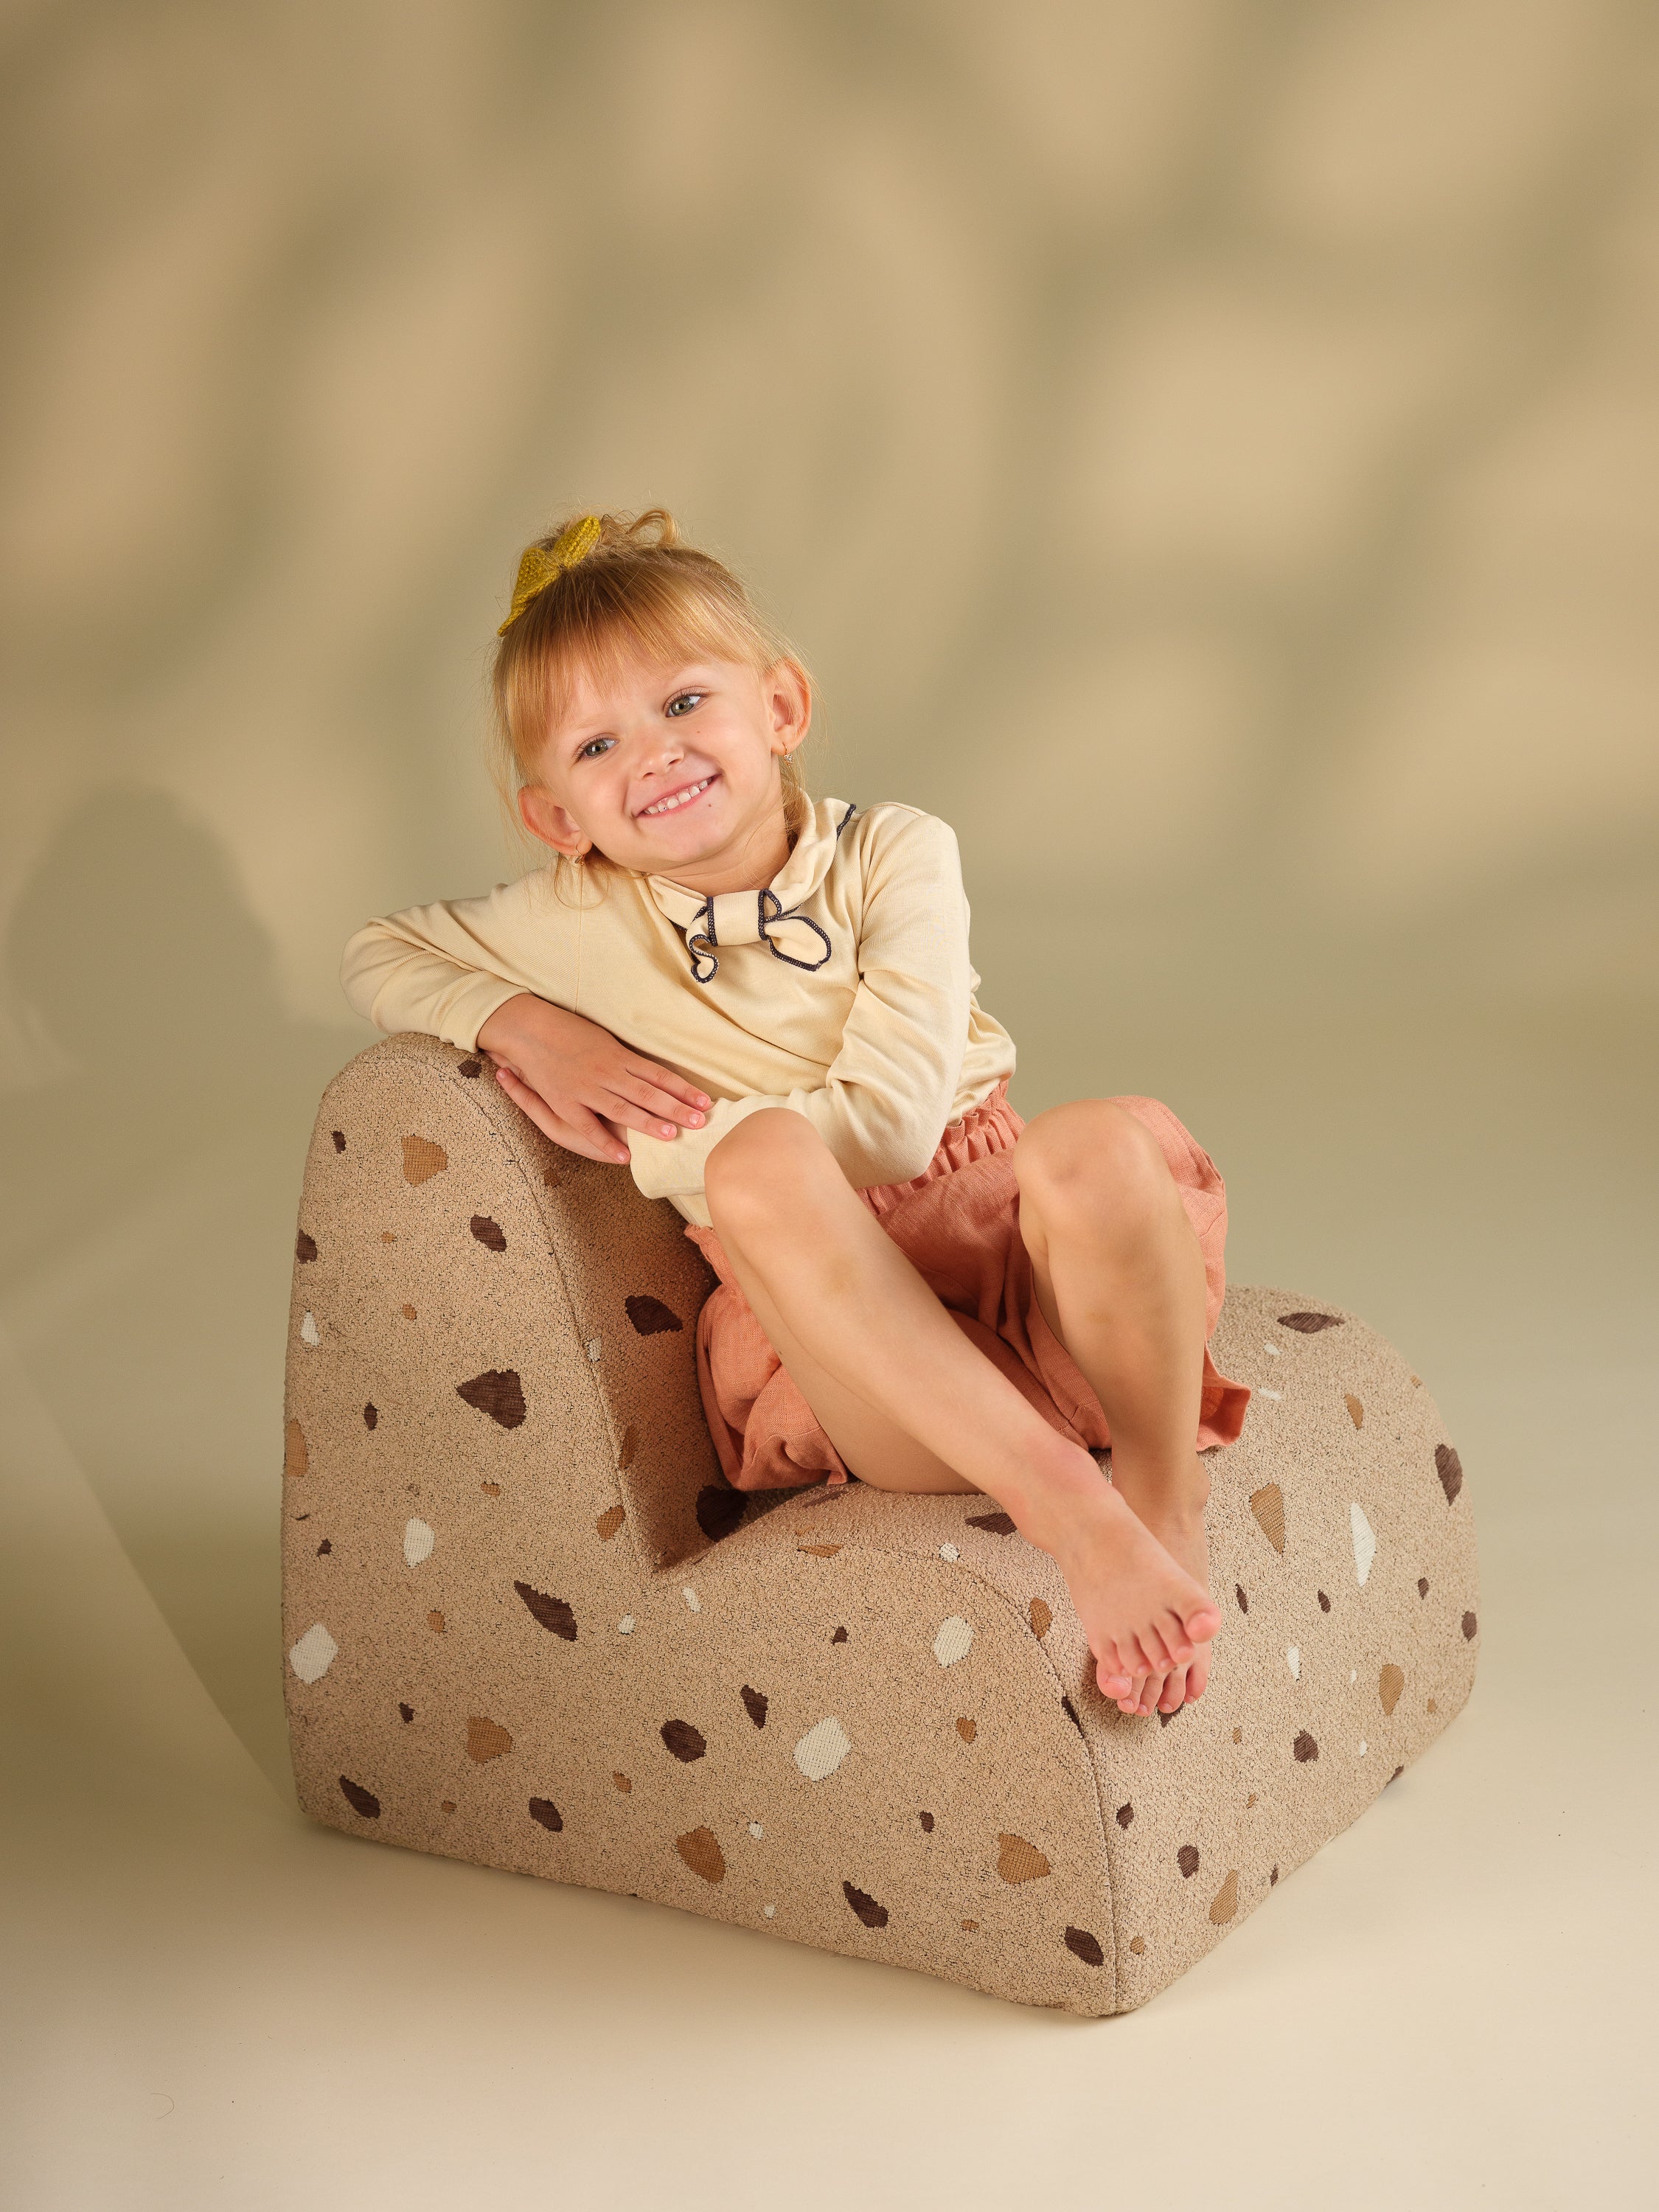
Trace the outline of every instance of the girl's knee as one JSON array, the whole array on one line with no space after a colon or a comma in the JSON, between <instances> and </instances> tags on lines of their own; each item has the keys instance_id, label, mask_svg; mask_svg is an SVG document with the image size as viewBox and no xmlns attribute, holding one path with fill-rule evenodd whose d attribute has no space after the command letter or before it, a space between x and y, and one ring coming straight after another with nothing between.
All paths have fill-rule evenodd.
<instances>
[{"instance_id":1,"label":"girl's knee","mask_svg":"<svg viewBox=\"0 0 1659 2212\"><path fill-rule=\"evenodd\" d=\"M1125 1108L1110 1100L1085 1098L1048 1109L1029 1122L1014 1146L1013 1166L1023 1191L1054 1190L1073 1204L1094 1193L1108 1193L1116 1205L1139 1198L1153 1202L1165 1197L1173 1182L1160 1144L1146 1125Z\"/></svg>"},{"instance_id":2,"label":"girl's knee","mask_svg":"<svg viewBox=\"0 0 1659 2212\"><path fill-rule=\"evenodd\" d=\"M770 1207L799 1184L804 1166L814 1148L829 1158L828 1149L809 1121L789 1109L767 1108L744 1118L710 1150L704 1169L704 1194L717 1225L722 1213L729 1221L743 1218L754 1207Z\"/></svg>"}]
</instances>

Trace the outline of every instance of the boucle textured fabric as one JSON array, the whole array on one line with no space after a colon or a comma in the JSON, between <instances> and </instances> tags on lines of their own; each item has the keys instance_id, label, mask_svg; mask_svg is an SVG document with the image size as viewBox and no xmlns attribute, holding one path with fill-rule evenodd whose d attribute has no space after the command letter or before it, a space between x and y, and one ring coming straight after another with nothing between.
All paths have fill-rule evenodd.
<instances>
[{"instance_id":1,"label":"boucle textured fabric","mask_svg":"<svg viewBox=\"0 0 1659 2212\"><path fill-rule=\"evenodd\" d=\"M628 1175L547 1145L471 1059L431 1038L402 1035L361 1055L329 1087L309 1154L296 1246L284 1452L284 1671L299 1796L313 1816L359 1836L679 1905L769 1935L934 1973L1014 2001L1097 2016L1141 2004L1198 1960L1425 1749L1468 1697L1479 1649L1474 1536L1462 1469L1427 1390L1362 1322L1321 1299L1232 1287L1215 1337L1218 1359L1255 1388L1240 1442L1212 1457L1212 1583L1227 1613L1206 1696L1165 1723L1123 1716L1097 1692L1084 1637L1056 1565L977 1495L912 1498L867 1486L744 1494L724 1483L699 1406L691 1324L712 1280L670 1206L641 1197Z\"/></svg>"},{"instance_id":2,"label":"boucle textured fabric","mask_svg":"<svg viewBox=\"0 0 1659 2212\"><path fill-rule=\"evenodd\" d=\"M1096 1393L1042 1312L1029 1254L1018 1228L1019 1192L1011 1154L1025 1122L1006 1099L1006 1079L961 1122L947 1128L927 1171L908 1182L857 1194L946 1307L963 1332L1057 1431L1085 1448L1103 1450L1110 1444L1109 1425ZM698 1376L703 1407L726 1480L741 1491L799 1486L823 1477L834 1486L848 1480L844 1462L767 1339L714 1231L688 1223L685 1231L720 1278L697 1318ZM1157 1137L1200 1244L1207 1279L1206 1330L1212 1333L1224 1304L1225 1189L1212 1161L1167 1107L1152 1098L1121 1097L1111 1101L1133 1115ZM1244 1419L1249 1392L1220 1374L1206 1341L1196 1442L1199 1449L1235 1442Z\"/></svg>"},{"instance_id":3,"label":"boucle textured fabric","mask_svg":"<svg viewBox=\"0 0 1659 2212\"><path fill-rule=\"evenodd\" d=\"M809 1118L855 1188L884 1184L921 1174L946 1123L960 1119L1016 1067L1013 1040L978 1004L957 839L948 823L902 803L817 799L785 865L765 889L702 898L664 877L616 870L604 896L580 908L560 901L544 869L482 896L415 907L367 925L345 947L342 980L353 1006L383 1030L422 1030L471 1052L486 1018L521 991L583 1016L699 1086L715 1101L703 1125L667 1139L626 1129L634 1182L646 1196L669 1198L688 1221L709 1225L702 1176L708 1152L740 1119L777 1104Z\"/></svg>"}]
</instances>

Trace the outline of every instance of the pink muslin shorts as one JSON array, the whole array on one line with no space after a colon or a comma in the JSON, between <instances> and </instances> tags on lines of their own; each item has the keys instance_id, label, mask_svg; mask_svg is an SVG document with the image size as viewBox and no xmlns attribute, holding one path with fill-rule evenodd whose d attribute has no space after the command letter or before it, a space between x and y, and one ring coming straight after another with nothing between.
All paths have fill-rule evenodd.
<instances>
[{"instance_id":1,"label":"pink muslin shorts","mask_svg":"<svg viewBox=\"0 0 1659 2212\"><path fill-rule=\"evenodd\" d=\"M959 1123L949 1125L927 1170L911 1181L860 1190L859 1196L939 1297L962 1330L1057 1431L1088 1449L1104 1449L1111 1441L1104 1412L1094 1390L1046 1321L1036 1297L1032 1265L1018 1226L1020 1195L1011 1154L1024 1121L1006 1099L1006 1079ZM696 1334L698 1376L706 1416L726 1475L734 1488L763 1490L847 1480L848 1470L763 1333L713 1229L688 1224L684 1233L697 1244L720 1279L700 1310ZM1136 1116L1158 1139L1200 1242L1206 1274L1206 1345L1197 1448L1231 1443L1240 1433L1249 1391L1219 1374L1207 1346L1224 1300L1226 1209L1224 1182L1209 1157L1168 1108L1154 1099L1125 1095L1110 1102Z\"/></svg>"}]
</instances>

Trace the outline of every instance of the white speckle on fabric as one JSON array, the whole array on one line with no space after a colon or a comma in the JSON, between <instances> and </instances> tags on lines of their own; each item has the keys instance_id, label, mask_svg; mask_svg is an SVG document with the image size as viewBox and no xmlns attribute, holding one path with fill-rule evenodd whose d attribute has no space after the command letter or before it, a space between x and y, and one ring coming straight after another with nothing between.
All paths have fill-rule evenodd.
<instances>
[{"instance_id":1,"label":"white speckle on fabric","mask_svg":"<svg viewBox=\"0 0 1659 2212\"><path fill-rule=\"evenodd\" d=\"M313 1314L308 1310L304 1315L300 1331L301 1340L308 1346L314 1348L320 1345L320 1334Z\"/></svg>"},{"instance_id":2,"label":"white speckle on fabric","mask_svg":"<svg viewBox=\"0 0 1659 2212\"><path fill-rule=\"evenodd\" d=\"M764 1831L762 1824L757 1821L750 1821L749 1825L748 1832L752 1838L758 1839L763 1838Z\"/></svg>"},{"instance_id":3,"label":"white speckle on fabric","mask_svg":"<svg viewBox=\"0 0 1659 2212\"><path fill-rule=\"evenodd\" d=\"M949 1561L956 1561L960 1556L958 1547L948 1541L940 1545L939 1548L940 1556Z\"/></svg>"},{"instance_id":4,"label":"white speckle on fabric","mask_svg":"<svg viewBox=\"0 0 1659 2212\"><path fill-rule=\"evenodd\" d=\"M816 1782L826 1778L838 1768L852 1748L850 1740L837 1717L828 1716L804 1735L794 1746L793 1757L798 1768L808 1778Z\"/></svg>"},{"instance_id":5,"label":"white speckle on fabric","mask_svg":"<svg viewBox=\"0 0 1659 2212\"><path fill-rule=\"evenodd\" d=\"M1351 1525L1358 1582L1362 1587L1366 1582L1376 1551L1376 1538L1358 1502L1351 1504Z\"/></svg>"},{"instance_id":6,"label":"white speckle on fabric","mask_svg":"<svg viewBox=\"0 0 1659 2212\"><path fill-rule=\"evenodd\" d=\"M317 1622L301 1637L289 1650L289 1657L294 1671L300 1680L309 1684L319 1680L327 1671L338 1650L337 1644L324 1624Z\"/></svg>"},{"instance_id":7,"label":"white speckle on fabric","mask_svg":"<svg viewBox=\"0 0 1659 2212\"><path fill-rule=\"evenodd\" d=\"M618 1633L626 1635L633 1632L635 1627L635 1616L626 1613L618 1623Z\"/></svg>"},{"instance_id":8,"label":"white speckle on fabric","mask_svg":"<svg viewBox=\"0 0 1659 2212\"><path fill-rule=\"evenodd\" d=\"M412 1568L422 1564L432 1553L435 1542L435 1531L422 1519L411 1517L406 1523L403 1539L404 1556L408 1565Z\"/></svg>"},{"instance_id":9,"label":"white speckle on fabric","mask_svg":"<svg viewBox=\"0 0 1659 2212\"><path fill-rule=\"evenodd\" d=\"M701 1610L700 1600L695 1589L690 1586L683 1586L683 1596L689 1609L695 1613Z\"/></svg>"},{"instance_id":10,"label":"white speckle on fabric","mask_svg":"<svg viewBox=\"0 0 1659 2212\"><path fill-rule=\"evenodd\" d=\"M941 1667L948 1667L964 1656L971 1646L974 1636L972 1626L961 1615L951 1615L942 1623L933 1640L933 1648L935 1657Z\"/></svg>"},{"instance_id":11,"label":"white speckle on fabric","mask_svg":"<svg viewBox=\"0 0 1659 2212\"><path fill-rule=\"evenodd\" d=\"M1292 1679L1299 1681L1300 1671L1300 1657L1299 1648L1294 1645L1288 1648L1286 1654L1287 1665Z\"/></svg>"}]
</instances>

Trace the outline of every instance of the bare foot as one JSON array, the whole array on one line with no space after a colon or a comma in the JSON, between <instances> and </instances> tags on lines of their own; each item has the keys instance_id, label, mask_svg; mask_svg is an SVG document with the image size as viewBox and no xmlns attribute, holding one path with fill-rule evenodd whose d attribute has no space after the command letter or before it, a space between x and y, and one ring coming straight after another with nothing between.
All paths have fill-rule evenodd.
<instances>
[{"instance_id":1,"label":"bare foot","mask_svg":"<svg viewBox=\"0 0 1659 2212\"><path fill-rule=\"evenodd\" d=\"M1220 1614L1208 1596L1203 1574L1194 1577L1113 1488L1103 1484L1088 1497L1054 1548L1097 1665L1099 1689L1127 1711L1153 1710L1135 1694L1137 1683L1188 1669L1220 1627Z\"/></svg>"},{"instance_id":2,"label":"bare foot","mask_svg":"<svg viewBox=\"0 0 1659 2212\"><path fill-rule=\"evenodd\" d=\"M1113 1464L1113 1486L1176 1563L1208 1596L1209 1559L1205 1516L1210 1482L1203 1461L1193 1455L1190 1476L1171 1481L1146 1480L1134 1468ZM1172 1713L1202 1694L1208 1679L1212 1630L1199 1644L1191 1660L1161 1676L1153 1673L1134 1684L1132 1698L1119 1701L1124 1711Z\"/></svg>"}]
</instances>

